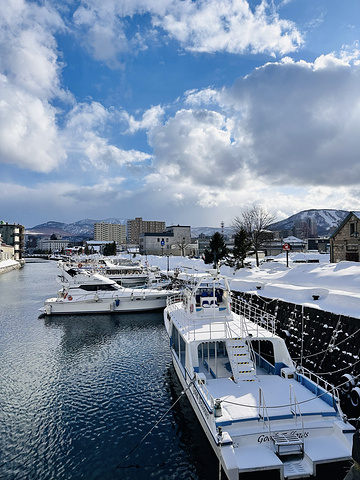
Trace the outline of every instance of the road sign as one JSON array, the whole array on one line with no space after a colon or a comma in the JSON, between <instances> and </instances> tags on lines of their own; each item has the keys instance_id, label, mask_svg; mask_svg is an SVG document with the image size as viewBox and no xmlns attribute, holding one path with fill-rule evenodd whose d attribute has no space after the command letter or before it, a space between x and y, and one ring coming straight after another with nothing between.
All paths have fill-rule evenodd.
<instances>
[{"instance_id":1,"label":"road sign","mask_svg":"<svg viewBox=\"0 0 360 480\"><path fill-rule=\"evenodd\" d=\"M284 243L282 247L284 251L289 251L291 247L290 246L288 243Z\"/></svg>"}]
</instances>

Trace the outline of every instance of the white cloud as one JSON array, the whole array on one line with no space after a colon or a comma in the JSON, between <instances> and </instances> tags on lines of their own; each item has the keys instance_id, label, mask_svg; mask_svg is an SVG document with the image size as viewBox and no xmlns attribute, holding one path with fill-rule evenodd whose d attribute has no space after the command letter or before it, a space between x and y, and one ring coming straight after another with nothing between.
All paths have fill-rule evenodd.
<instances>
[{"instance_id":1,"label":"white cloud","mask_svg":"<svg viewBox=\"0 0 360 480\"><path fill-rule=\"evenodd\" d=\"M268 9L268 2L262 1L253 11L246 0L224 0L220 2L213 0L175 2L164 16L157 19L155 25L160 26L181 43L184 48L190 50L198 52L226 52L241 54L245 52L258 53L282 54L296 50L302 43L301 35L292 22L280 19L277 13Z\"/></svg>"},{"instance_id":2,"label":"white cloud","mask_svg":"<svg viewBox=\"0 0 360 480\"><path fill-rule=\"evenodd\" d=\"M231 187L231 176L242 169L242 162L232 144L231 133L228 129L225 117L218 112L206 110L179 110L174 117L168 120L165 124L153 129L150 133L149 140L154 150L155 160L154 164L164 175L175 180L179 177L183 180L185 179L192 184L215 186L222 185L226 182L227 187Z\"/></svg>"},{"instance_id":3,"label":"white cloud","mask_svg":"<svg viewBox=\"0 0 360 480\"><path fill-rule=\"evenodd\" d=\"M64 133L67 140L67 144L69 151L76 153L79 159L90 164L97 169L107 169L111 166L117 165L119 166L137 163L142 163L147 160L151 159L151 155L134 149L124 150L110 143L106 135L105 131L118 116L116 112L108 110L98 102L93 102L89 104L78 104L68 113Z\"/></svg>"},{"instance_id":4,"label":"white cloud","mask_svg":"<svg viewBox=\"0 0 360 480\"><path fill-rule=\"evenodd\" d=\"M0 162L10 164L40 172L49 172L66 159L66 154L59 139L56 122L56 111L49 102L57 97L63 100L71 99L68 93L61 88L60 77L60 68L53 33L65 27L57 13L47 6L42 7L36 4L17 0L13 2L2 2L0 13L0 47L1 51L0 64Z\"/></svg>"},{"instance_id":5,"label":"white cloud","mask_svg":"<svg viewBox=\"0 0 360 480\"><path fill-rule=\"evenodd\" d=\"M58 60L57 48L53 33L64 29L63 22L56 12L49 7L41 7L36 4L18 0L14 2L2 2L0 13L0 40L1 52L0 67L2 72L7 76L9 83L35 97L45 100L59 96L65 98L66 94L61 89L59 76L61 72L61 67Z\"/></svg>"},{"instance_id":6,"label":"white cloud","mask_svg":"<svg viewBox=\"0 0 360 480\"><path fill-rule=\"evenodd\" d=\"M152 39L151 28L161 29L180 43L183 48L190 51L211 53L222 52L241 54L248 52L254 53L283 54L297 50L303 43L302 36L293 22L280 18L275 9L274 5L264 0L252 10L246 0L199 0L195 2L188 0L138 0L130 1L108 0L100 2L92 0L84 0L73 15L74 23L82 36L84 44L96 60L106 63L109 67L118 68L123 66L124 56L146 48L145 41ZM143 15L149 13L152 20L152 26L143 21L135 32L128 28L126 18L138 14Z\"/></svg>"},{"instance_id":7,"label":"white cloud","mask_svg":"<svg viewBox=\"0 0 360 480\"><path fill-rule=\"evenodd\" d=\"M4 76L0 74L0 163L14 164L20 167L40 172L49 172L66 159L66 153L58 137L55 115L55 109L48 103L10 84Z\"/></svg>"},{"instance_id":8,"label":"white cloud","mask_svg":"<svg viewBox=\"0 0 360 480\"><path fill-rule=\"evenodd\" d=\"M134 133L140 130L147 130L149 131L158 125L165 112L163 108L159 105L152 107L143 113L141 120L135 120L134 116L130 115L126 112L123 112L122 115L125 120L129 125L128 131L125 133Z\"/></svg>"},{"instance_id":9,"label":"white cloud","mask_svg":"<svg viewBox=\"0 0 360 480\"><path fill-rule=\"evenodd\" d=\"M244 78L239 79L233 88L223 93L223 104L227 103L229 110L239 109L235 118L234 137L242 145L247 147L247 156L245 162L249 169L277 184L289 183L295 185L336 185L357 183L360 173L360 165L358 161L358 152L360 148L360 137L356 134L360 120L360 67L331 55L321 56L312 63L286 61L282 63L267 64Z\"/></svg>"}]
</instances>

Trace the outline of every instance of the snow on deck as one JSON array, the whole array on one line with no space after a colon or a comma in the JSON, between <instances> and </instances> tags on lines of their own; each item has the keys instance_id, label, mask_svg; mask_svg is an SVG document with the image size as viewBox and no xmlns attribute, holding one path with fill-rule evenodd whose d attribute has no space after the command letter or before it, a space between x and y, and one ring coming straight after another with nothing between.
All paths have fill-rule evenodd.
<instances>
[{"instance_id":1,"label":"snow on deck","mask_svg":"<svg viewBox=\"0 0 360 480\"><path fill-rule=\"evenodd\" d=\"M258 380L234 383L230 378L224 378L208 379L206 385L209 392L214 398L220 398L222 402L223 415L218 419L220 423L225 422L231 422L249 419L257 419L259 411L258 407L259 403L259 386L263 391L268 414L270 418L293 417L290 406L290 385L292 385L299 405L300 411L303 416L310 415L328 415L334 413L334 409L294 379L286 379L276 375L258 375Z\"/></svg>"}]
</instances>

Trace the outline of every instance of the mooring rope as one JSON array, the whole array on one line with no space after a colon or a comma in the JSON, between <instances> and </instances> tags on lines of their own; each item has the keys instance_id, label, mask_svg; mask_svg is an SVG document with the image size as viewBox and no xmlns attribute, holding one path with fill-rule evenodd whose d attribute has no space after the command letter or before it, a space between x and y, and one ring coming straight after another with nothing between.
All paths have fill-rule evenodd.
<instances>
[{"instance_id":1,"label":"mooring rope","mask_svg":"<svg viewBox=\"0 0 360 480\"><path fill-rule=\"evenodd\" d=\"M123 464L131 455L143 442L151 433L157 426L165 417L179 401L186 392L191 386L194 382L194 380L192 380L186 389L181 392L181 394L176 400L169 408L160 418L141 439L130 451L121 461L117 466L116 468L128 468L128 466L123 466Z\"/></svg>"}]
</instances>

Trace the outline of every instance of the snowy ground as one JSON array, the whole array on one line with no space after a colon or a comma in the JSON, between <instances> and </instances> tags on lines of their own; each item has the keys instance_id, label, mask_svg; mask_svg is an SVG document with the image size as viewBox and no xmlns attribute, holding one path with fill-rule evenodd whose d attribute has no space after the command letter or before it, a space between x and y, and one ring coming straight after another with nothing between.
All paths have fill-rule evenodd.
<instances>
[{"instance_id":1,"label":"snowy ground","mask_svg":"<svg viewBox=\"0 0 360 480\"><path fill-rule=\"evenodd\" d=\"M272 261L262 263L260 267L256 267L241 269L235 272L230 267L222 266L221 273L229 277L232 290L245 292L249 292L270 298L276 298L301 305L305 305L339 314L360 318L360 263L350 262L342 262L335 264L329 263L329 254L308 253L306 254L289 254L289 267L287 267L285 254L281 254ZM211 267L199 259L189 259L181 257L169 257L169 269L173 271L174 267L187 268L189 272L201 272ZM148 256L147 260L150 265L156 265L167 271L167 257ZM319 260L319 263L297 263L297 261ZM318 300L314 300L313 295L319 295Z\"/></svg>"}]
</instances>

